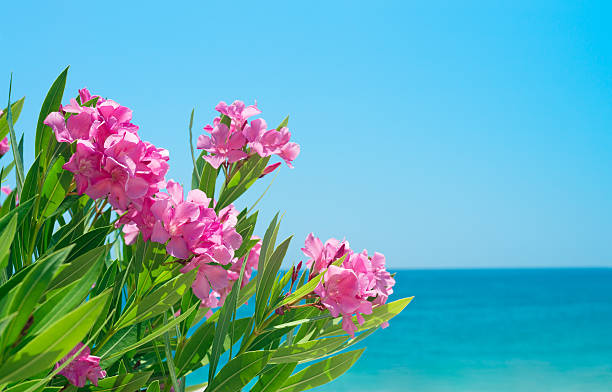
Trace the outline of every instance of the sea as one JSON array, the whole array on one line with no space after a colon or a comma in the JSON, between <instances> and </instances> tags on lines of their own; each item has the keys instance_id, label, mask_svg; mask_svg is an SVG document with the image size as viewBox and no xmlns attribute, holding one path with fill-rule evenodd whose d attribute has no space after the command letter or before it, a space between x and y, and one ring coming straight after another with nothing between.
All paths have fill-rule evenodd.
<instances>
[{"instance_id":1,"label":"sea","mask_svg":"<svg viewBox=\"0 0 612 392\"><path fill-rule=\"evenodd\" d=\"M390 300L413 296L413 300L402 313L392 320L388 328L377 331L360 345L367 348L359 361L346 373L332 383L313 389L318 392L331 391L369 392L516 391L612 391L612 269L472 269L450 270L402 270L397 272L395 291Z\"/></svg>"}]
</instances>

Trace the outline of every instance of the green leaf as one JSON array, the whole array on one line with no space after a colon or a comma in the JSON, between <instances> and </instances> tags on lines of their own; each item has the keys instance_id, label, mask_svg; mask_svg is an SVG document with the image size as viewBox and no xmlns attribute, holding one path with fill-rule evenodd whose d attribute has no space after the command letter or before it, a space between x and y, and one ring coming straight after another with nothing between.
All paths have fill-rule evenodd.
<instances>
[{"instance_id":1,"label":"green leaf","mask_svg":"<svg viewBox=\"0 0 612 392\"><path fill-rule=\"evenodd\" d=\"M238 171L234 173L228 183L223 188L219 196L217 204L214 208L217 212L237 199L241 195L259 178L266 166L270 158L270 157L262 158L256 154L246 159Z\"/></svg>"},{"instance_id":2,"label":"green leaf","mask_svg":"<svg viewBox=\"0 0 612 392\"><path fill-rule=\"evenodd\" d=\"M347 371L360 357L365 349L361 349L337 355L319 362L308 367L288 378L280 389L277 390L280 392L297 392L313 388L327 383L335 379Z\"/></svg>"},{"instance_id":3,"label":"green leaf","mask_svg":"<svg viewBox=\"0 0 612 392\"><path fill-rule=\"evenodd\" d=\"M288 125L289 117L288 115L279 125L276 129L278 131L280 131L282 128L287 126Z\"/></svg>"},{"instance_id":4,"label":"green leaf","mask_svg":"<svg viewBox=\"0 0 612 392\"><path fill-rule=\"evenodd\" d=\"M121 392L132 392L137 391L144 386L152 374L153 372L149 372L131 373L99 379L98 386L91 386L86 389L92 392L108 392L112 391Z\"/></svg>"},{"instance_id":5,"label":"green leaf","mask_svg":"<svg viewBox=\"0 0 612 392\"><path fill-rule=\"evenodd\" d=\"M251 390L251 392L276 392L284 383L291 374L297 365L297 363L284 363L275 366L271 366L262 373L258 381Z\"/></svg>"},{"instance_id":6,"label":"green leaf","mask_svg":"<svg viewBox=\"0 0 612 392\"><path fill-rule=\"evenodd\" d=\"M150 384L149 385L146 392L160 392L160 385L159 380L155 380Z\"/></svg>"},{"instance_id":7,"label":"green leaf","mask_svg":"<svg viewBox=\"0 0 612 392\"><path fill-rule=\"evenodd\" d=\"M281 243L275 250L265 265L265 268L260 278L260 285L257 294L261 294L256 297L256 322L261 321L269 310L267 307L268 301L268 297L272 290L276 277L288 248L290 242L292 238L292 236ZM260 261L262 256L260 254Z\"/></svg>"},{"instance_id":8,"label":"green leaf","mask_svg":"<svg viewBox=\"0 0 612 392\"><path fill-rule=\"evenodd\" d=\"M46 177L41 193L41 207L39 210L39 221L41 221L52 215L60 206L69 191L73 177L72 173L62 168L65 163L65 158L60 156L55 162Z\"/></svg>"},{"instance_id":9,"label":"green leaf","mask_svg":"<svg viewBox=\"0 0 612 392\"><path fill-rule=\"evenodd\" d=\"M39 299L44 293L52 279L59 265L65 260L72 247L67 247L51 254L39 260L20 284L16 294L9 305L9 309L8 313L18 313L13 321L7 328L6 332L3 336L3 347L9 344L12 344L18 339L30 317Z\"/></svg>"},{"instance_id":10,"label":"green leaf","mask_svg":"<svg viewBox=\"0 0 612 392\"><path fill-rule=\"evenodd\" d=\"M34 312L34 319L36 322L31 333L35 334L39 331L48 327L58 315L64 314L70 311L86 299L101 270L105 256L104 251L108 247L101 247L102 251L94 252L95 250L84 255L91 255L92 258L87 265L88 269L80 269L80 275L76 277L72 275L75 279L68 284L66 279L59 289L56 290L57 294L53 298L49 298ZM69 264L59 275L68 270L71 269ZM49 286L53 285L55 278Z\"/></svg>"},{"instance_id":11,"label":"green leaf","mask_svg":"<svg viewBox=\"0 0 612 392\"><path fill-rule=\"evenodd\" d=\"M84 274L99 262L101 258L107 254L111 246L112 245L104 245L93 249L74 259L63 268L52 281L49 286L49 290L51 290L63 287L82 278Z\"/></svg>"},{"instance_id":12,"label":"green leaf","mask_svg":"<svg viewBox=\"0 0 612 392\"><path fill-rule=\"evenodd\" d=\"M20 150L16 137L13 124L12 107L10 100L11 99L12 83L12 73L11 75L9 89L9 94L7 110L6 117L6 121L8 126L11 145L14 160L16 164L16 180L17 190L20 194L23 185L24 177L23 158L22 147Z\"/></svg>"},{"instance_id":13,"label":"green leaf","mask_svg":"<svg viewBox=\"0 0 612 392\"><path fill-rule=\"evenodd\" d=\"M4 228L0 234L0 270L4 269L8 263L8 259L10 251L10 248L14 238L17 226L17 216L13 215L12 219L10 220L8 225Z\"/></svg>"},{"instance_id":14,"label":"green leaf","mask_svg":"<svg viewBox=\"0 0 612 392\"><path fill-rule=\"evenodd\" d=\"M195 108L191 111L188 131L189 129L189 138L190 150L194 167L194 169L197 169L195 154L195 151L193 145L193 136L192 131L194 115Z\"/></svg>"},{"instance_id":15,"label":"green leaf","mask_svg":"<svg viewBox=\"0 0 612 392\"><path fill-rule=\"evenodd\" d=\"M183 347L178 349L175 356L175 363L178 369L177 373L180 378L185 375L190 371L199 366L200 363L207 353L211 346L214 335L214 323L202 323L186 341Z\"/></svg>"},{"instance_id":16,"label":"green leaf","mask_svg":"<svg viewBox=\"0 0 612 392\"><path fill-rule=\"evenodd\" d=\"M405 298L386 304L377 306L373 308L372 314L362 316L366 321L360 325L357 321L356 316L353 316L353 321L357 327L357 332L363 331L368 329L377 327L393 318L403 310L411 301L415 297L408 297L410 298ZM347 333L342 330L341 323L342 318L341 317L334 319L334 320L332 325L324 329L319 336L324 337L332 336Z\"/></svg>"},{"instance_id":17,"label":"green leaf","mask_svg":"<svg viewBox=\"0 0 612 392\"><path fill-rule=\"evenodd\" d=\"M176 318L167 323L162 325L153 331L148 332L133 344L117 348L117 346L113 349L100 353L102 361L108 361L115 358L119 358L124 354L136 349L145 344L156 339L178 325L190 315L198 306L197 304ZM108 367L112 362L106 362Z\"/></svg>"},{"instance_id":18,"label":"green leaf","mask_svg":"<svg viewBox=\"0 0 612 392\"><path fill-rule=\"evenodd\" d=\"M73 240L67 239L62 241L55 246L58 247L65 246L65 244L70 243L75 245L71 253L68 257L68 260L73 260L82 255L87 253L89 250L103 245L108 235L114 228L113 226L107 226L105 227L98 228L87 232Z\"/></svg>"},{"instance_id":19,"label":"green leaf","mask_svg":"<svg viewBox=\"0 0 612 392\"><path fill-rule=\"evenodd\" d=\"M212 167L209 163L205 161L201 173L201 178L199 184L199 189L203 191L210 199L214 198L216 182L218 176L219 170Z\"/></svg>"},{"instance_id":20,"label":"green leaf","mask_svg":"<svg viewBox=\"0 0 612 392\"><path fill-rule=\"evenodd\" d=\"M205 392L239 391L246 385L265 367L267 362L270 357L270 352L266 351L255 351L248 352L238 355L227 363L219 372L215 378L209 384Z\"/></svg>"},{"instance_id":21,"label":"green leaf","mask_svg":"<svg viewBox=\"0 0 612 392\"><path fill-rule=\"evenodd\" d=\"M194 269L188 273L182 274L169 281L142 299L131 304L117 322L113 329L120 329L130 325L138 323L163 313L180 300L183 295L190 287L197 271Z\"/></svg>"},{"instance_id":22,"label":"green leaf","mask_svg":"<svg viewBox=\"0 0 612 392\"><path fill-rule=\"evenodd\" d=\"M13 124L17 122L23 107L25 97L22 98L15 102L11 105L11 109ZM0 116L0 140L4 139L7 135L9 131L9 128L6 116ZM3 110L5 113L8 111L8 107Z\"/></svg>"},{"instance_id":23,"label":"green leaf","mask_svg":"<svg viewBox=\"0 0 612 392\"><path fill-rule=\"evenodd\" d=\"M272 356L269 361L269 363L273 364L311 361L328 355L342 344L346 340L345 336L331 338L321 339L279 348L273 351Z\"/></svg>"},{"instance_id":24,"label":"green leaf","mask_svg":"<svg viewBox=\"0 0 612 392\"><path fill-rule=\"evenodd\" d=\"M231 323L231 319L236 309L238 292L239 292L244 269L246 263L243 263L239 279L234 283L231 291L225 301L219 312L220 313L215 332L212 345L212 349L210 357L209 373L208 382L211 383L213 379L223 348L223 343L228 332Z\"/></svg>"},{"instance_id":25,"label":"green leaf","mask_svg":"<svg viewBox=\"0 0 612 392\"><path fill-rule=\"evenodd\" d=\"M279 225L277 224L278 218L278 212L273 219L265 232L260 251L260 255L258 263L256 286L257 284L256 293L255 318L256 325L260 322L263 317L263 312L265 309L264 297L270 293L264 293L262 283L263 285L263 280L261 276L265 275L266 263L268 257L269 249L274 249L276 236L278 231Z\"/></svg>"},{"instance_id":26,"label":"green leaf","mask_svg":"<svg viewBox=\"0 0 612 392\"><path fill-rule=\"evenodd\" d=\"M8 358L0 368L0 384L22 380L35 375L51 368L81 341L89 331L102 310L102 305L110 292L104 294L92 299L73 311L65 315L29 342L14 355Z\"/></svg>"},{"instance_id":27,"label":"green leaf","mask_svg":"<svg viewBox=\"0 0 612 392\"><path fill-rule=\"evenodd\" d=\"M48 126L44 125L44 121L49 113L59 110L66 82L68 70L67 66L56 79L50 88L43 102L37 123L35 141L35 155L41 154L43 157L41 162L42 167L46 168L47 160L47 155L54 149L53 146L56 142L52 138L53 132Z\"/></svg>"}]
</instances>

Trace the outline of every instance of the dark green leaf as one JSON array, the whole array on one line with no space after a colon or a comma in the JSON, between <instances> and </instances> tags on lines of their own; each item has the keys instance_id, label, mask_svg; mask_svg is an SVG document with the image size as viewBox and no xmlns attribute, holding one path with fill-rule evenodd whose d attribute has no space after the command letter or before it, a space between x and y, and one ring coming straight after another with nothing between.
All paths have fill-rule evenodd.
<instances>
[{"instance_id":1,"label":"dark green leaf","mask_svg":"<svg viewBox=\"0 0 612 392\"><path fill-rule=\"evenodd\" d=\"M248 352L238 355L227 363L219 372L213 380L209 382L206 392L215 392L240 391L246 385L265 367L267 362L270 357L270 352L264 351L256 351L252 352Z\"/></svg>"},{"instance_id":2,"label":"dark green leaf","mask_svg":"<svg viewBox=\"0 0 612 392\"><path fill-rule=\"evenodd\" d=\"M87 302L75 310L65 315L29 342L14 355L8 358L0 367L0 384L23 380L51 368L83 339L99 315L102 309L101 304L105 301L107 296L111 292L107 292Z\"/></svg>"},{"instance_id":3,"label":"dark green leaf","mask_svg":"<svg viewBox=\"0 0 612 392\"><path fill-rule=\"evenodd\" d=\"M297 392L313 388L327 383L335 379L344 373L356 362L365 349L361 349L337 355L319 362L308 367L288 378L278 392Z\"/></svg>"}]
</instances>

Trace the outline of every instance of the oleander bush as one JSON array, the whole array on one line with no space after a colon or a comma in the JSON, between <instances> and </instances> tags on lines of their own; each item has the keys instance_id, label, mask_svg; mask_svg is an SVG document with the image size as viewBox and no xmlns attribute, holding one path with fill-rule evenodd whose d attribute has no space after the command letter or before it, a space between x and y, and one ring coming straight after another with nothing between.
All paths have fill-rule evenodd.
<instances>
[{"instance_id":1,"label":"oleander bush","mask_svg":"<svg viewBox=\"0 0 612 392\"><path fill-rule=\"evenodd\" d=\"M4 185L14 173L14 191L5 185L0 214L0 391L23 392L56 391L81 388L93 391L237 391L247 388L253 391L302 391L330 382L348 370L364 351L351 349L403 310L411 298L388 301L395 283L382 254L352 251L348 242L331 239L324 242L310 233L302 249L306 260L282 272L281 267L291 239L277 240L280 222L278 213L264 231L256 226L258 213L253 206L239 206L238 200L255 182L283 166L293 167L301 147L291 140L287 119L270 129L256 105L220 102L215 109L220 113L197 139L198 154L191 144L193 167L191 190L165 177L169 167L169 152L143 140L129 108L83 89L62 104L68 68L54 81L43 103L35 130L24 134L34 138L34 161L27 171L24 165L24 135L18 140L14 125L22 113L24 98L10 103L0 114L0 154L6 159L10 149L13 160L1 167L0 177ZM209 370L207 383L186 386L186 376L203 366ZM192 142L193 110L189 124L189 141Z\"/></svg>"}]
</instances>

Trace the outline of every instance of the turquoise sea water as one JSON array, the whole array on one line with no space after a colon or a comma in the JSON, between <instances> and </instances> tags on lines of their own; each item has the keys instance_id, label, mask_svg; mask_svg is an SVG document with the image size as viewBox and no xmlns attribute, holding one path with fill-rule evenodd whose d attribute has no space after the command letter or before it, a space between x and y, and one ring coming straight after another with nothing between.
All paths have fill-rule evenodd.
<instances>
[{"instance_id":1,"label":"turquoise sea water","mask_svg":"<svg viewBox=\"0 0 612 392\"><path fill-rule=\"evenodd\" d=\"M359 361L342 377L330 384L314 389L318 391L384 392L391 391L612 391L612 269L501 269L497 270L409 270L397 272L395 298L415 295L415 300L398 316L392 320L389 328L377 331L362 344L368 348ZM206 373L195 372L187 383L205 382Z\"/></svg>"}]
</instances>

